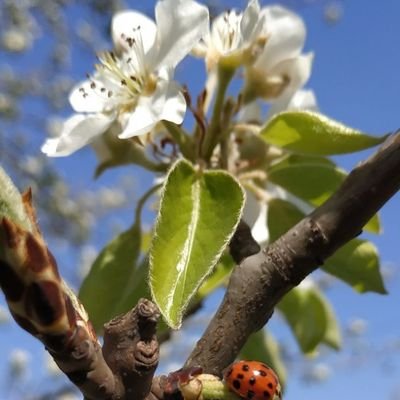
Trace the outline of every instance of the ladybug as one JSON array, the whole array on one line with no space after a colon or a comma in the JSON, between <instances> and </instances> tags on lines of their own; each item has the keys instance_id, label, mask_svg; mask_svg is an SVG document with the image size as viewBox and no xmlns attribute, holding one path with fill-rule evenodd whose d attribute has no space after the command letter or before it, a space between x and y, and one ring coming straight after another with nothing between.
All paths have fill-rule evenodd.
<instances>
[{"instance_id":1,"label":"ladybug","mask_svg":"<svg viewBox=\"0 0 400 400\"><path fill-rule=\"evenodd\" d=\"M238 361L230 366L224 374L224 379L229 389L230 390L242 398L248 400L278 400L282 399L281 387L276 373L268 366L262 362L254 361Z\"/></svg>"}]
</instances>

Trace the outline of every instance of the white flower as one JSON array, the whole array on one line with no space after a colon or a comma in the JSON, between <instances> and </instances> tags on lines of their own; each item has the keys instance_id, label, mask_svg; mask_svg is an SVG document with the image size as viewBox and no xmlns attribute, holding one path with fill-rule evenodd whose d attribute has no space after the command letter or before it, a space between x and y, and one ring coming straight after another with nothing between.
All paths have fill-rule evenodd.
<instances>
[{"instance_id":1,"label":"white flower","mask_svg":"<svg viewBox=\"0 0 400 400\"><path fill-rule=\"evenodd\" d=\"M120 124L121 129L120 138L128 138L149 132L159 121L165 120L180 124L183 120L186 109L186 103L178 85L173 79L174 68L191 50L208 30L208 9L192 0L162 0L157 3L155 11L156 24L146 16L134 11L124 11L115 15L112 22L112 35L116 48L116 52L105 52L99 56L99 63L94 74L73 89L69 99L73 108L77 113L65 121L61 135L57 138L48 139L42 147L42 151L50 156L65 156L70 154L89 143L97 136L101 135L114 123Z\"/></svg>"},{"instance_id":2,"label":"white flower","mask_svg":"<svg viewBox=\"0 0 400 400\"><path fill-rule=\"evenodd\" d=\"M272 6L261 9L261 18L263 18L265 33L267 40L254 63L245 69L245 85L244 96L249 102L259 96L266 100L270 100L278 98L290 98L300 88L304 85L310 76L313 58L313 53L302 54L302 50L304 45L306 32L305 26L302 20L299 16L283 7L279 6Z\"/></svg>"},{"instance_id":3,"label":"white flower","mask_svg":"<svg viewBox=\"0 0 400 400\"><path fill-rule=\"evenodd\" d=\"M256 241L260 243L266 243L269 239L269 234L267 225L268 219L268 200L272 198L277 198L289 201L307 214L312 210L310 206L288 192L278 186L268 183L265 188L259 187L257 195L247 189L247 193L246 201L243 213L243 219L251 228L252 234ZM272 104L268 112L267 120L276 113L286 110L315 110L318 108L315 96L313 90L299 90L289 99L284 98ZM243 127L248 126L249 136L242 135L243 141L242 146L246 146L246 141L252 141L252 136L256 135L261 127L261 110L258 103L255 101L244 106L239 115L239 122L244 123ZM268 156L273 157L274 148L270 147ZM276 148L276 156L280 156L280 150ZM252 146L256 149L261 146L256 147Z\"/></svg>"},{"instance_id":4,"label":"white flower","mask_svg":"<svg viewBox=\"0 0 400 400\"><path fill-rule=\"evenodd\" d=\"M194 50L195 55L205 57L207 68L210 72L218 63L223 63L231 67L235 68L244 63L250 62L260 49L265 44L266 38L263 32L263 17L260 18L260 8L258 0L251 0L243 13L236 10L227 11L217 17L213 22L210 30L203 40Z\"/></svg>"}]
</instances>

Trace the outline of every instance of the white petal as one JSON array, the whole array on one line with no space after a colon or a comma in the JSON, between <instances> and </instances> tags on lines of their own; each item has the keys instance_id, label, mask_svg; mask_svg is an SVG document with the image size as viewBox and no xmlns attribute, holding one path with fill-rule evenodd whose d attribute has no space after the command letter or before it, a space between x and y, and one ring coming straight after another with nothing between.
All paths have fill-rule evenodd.
<instances>
[{"instance_id":1,"label":"white petal","mask_svg":"<svg viewBox=\"0 0 400 400\"><path fill-rule=\"evenodd\" d=\"M257 200L254 194L250 191L246 190L246 200L244 208L242 217L245 222L252 228L259 216L261 207L259 200Z\"/></svg>"},{"instance_id":2,"label":"white petal","mask_svg":"<svg viewBox=\"0 0 400 400\"><path fill-rule=\"evenodd\" d=\"M114 117L102 114L82 115L84 114L76 114L65 121L60 137L49 139L42 146L41 151L49 156L55 157L62 156L66 156L71 154L85 145L92 141L95 137L104 133L114 120Z\"/></svg>"},{"instance_id":3,"label":"white petal","mask_svg":"<svg viewBox=\"0 0 400 400\"><path fill-rule=\"evenodd\" d=\"M119 136L121 138L127 138L143 134L149 132L160 120L167 120L179 124L182 122L186 109L186 102L176 83L165 81L160 83L155 93L149 97L141 97L137 106L130 116L127 124L124 130Z\"/></svg>"},{"instance_id":4,"label":"white petal","mask_svg":"<svg viewBox=\"0 0 400 400\"><path fill-rule=\"evenodd\" d=\"M248 224L251 229L252 235L258 243L266 242L269 238L269 234L267 226L267 204L264 202L258 200L251 191L246 191L246 201L242 217L244 221Z\"/></svg>"},{"instance_id":5,"label":"white petal","mask_svg":"<svg viewBox=\"0 0 400 400\"><path fill-rule=\"evenodd\" d=\"M128 50L129 47L126 41L127 38L132 38L135 29L140 28L144 49L146 53L153 45L155 41L157 29L156 25L153 20L138 12L129 10L125 10L115 14L112 20L111 29L112 38L116 48L119 50L121 49Z\"/></svg>"},{"instance_id":6,"label":"white petal","mask_svg":"<svg viewBox=\"0 0 400 400\"><path fill-rule=\"evenodd\" d=\"M208 8L191 0L164 0L158 2L156 6L157 38L155 47L152 50L153 63L154 67L161 66L161 65L175 67L191 50L209 30L209 17Z\"/></svg>"},{"instance_id":7,"label":"white petal","mask_svg":"<svg viewBox=\"0 0 400 400\"><path fill-rule=\"evenodd\" d=\"M253 102L247 104L242 107L238 115L238 120L239 122L248 123L260 123L261 121L261 109L257 101L253 101Z\"/></svg>"},{"instance_id":8,"label":"white petal","mask_svg":"<svg viewBox=\"0 0 400 400\"><path fill-rule=\"evenodd\" d=\"M304 109L313 111L317 111L318 107L316 98L315 94L313 90L298 90L291 98L288 104L288 109L294 109L292 110L300 109Z\"/></svg>"},{"instance_id":9,"label":"white petal","mask_svg":"<svg viewBox=\"0 0 400 400\"><path fill-rule=\"evenodd\" d=\"M166 120L172 122L176 124L181 124L183 121L187 106L185 98L181 91L180 86L175 82L170 82L168 88L162 114L161 115L161 120Z\"/></svg>"},{"instance_id":10,"label":"white petal","mask_svg":"<svg viewBox=\"0 0 400 400\"><path fill-rule=\"evenodd\" d=\"M271 77L275 75L281 76L285 76L289 77L289 83L281 95L282 98L289 96L293 96L294 93L306 83L310 76L312 67L313 59L313 53L306 53L308 54L301 55L295 58L286 60L283 61L270 70Z\"/></svg>"},{"instance_id":11,"label":"white petal","mask_svg":"<svg viewBox=\"0 0 400 400\"><path fill-rule=\"evenodd\" d=\"M155 127L158 121L160 121L160 113L158 113L150 107L148 101L144 102L142 101L137 105L135 109L132 113L122 133L117 137L124 139L148 133Z\"/></svg>"},{"instance_id":12,"label":"white petal","mask_svg":"<svg viewBox=\"0 0 400 400\"><path fill-rule=\"evenodd\" d=\"M267 119L271 118L273 115L286 110L306 110L317 111L318 109L317 101L314 92L311 90L298 90L293 96L289 96L281 97L272 103L268 112Z\"/></svg>"},{"instance_id":13,"label":"white petal","mask_svg":"<svg viewBox=\"0 0 400 400\"><path fill-rule=\"evenodd\" d=\"M250 40L258 29L259 22L260 18L260 8L258 0L251 0L243 14L243 16L240 25L242 35L242 39L246 42Z\"/></svg>"},{"instance_id":14,"label":"white petal","mask_svg":"<svg viewBox=\"0 0 400 400\"><path fill-rule=\"evenodd\" d=\"M240 29L242 18L242 14L234 10L224 13L215 18L212 24L211 35L211 45L222 55L226 55L240 48L242 40Z\"/></svg>"},{"instance_id":15,"label":"white petal","mask_svg":"<svg viewBox=\"0 0 400 400\"><path fill-rule=\"evenodd\" d=\"M95 113L106 111L110 111L115 105L115 98L113 97L114 91L119 89L113 82L109 81L105 82L94 77L93 79L83 81L77 84L72 90L69 97L69 100L72 107L76 112Z\"/></svg>"},{"instance_id":16,"label":"white petal","mask_svg":"<svg viewBox=\"0 0 400 400\"><path fill-rule=\"evenodd\" d=\"M267 242L269 239L269 231L267 226L268 206L266 203L261 203L260 206L260 211L258 219L255 222L253 226L251 231L252 235L257 242L262 244L263 243Z\"/></svg>"},{"instance_id":17,"label":"white petal","mask_svg":"<svg viewBox=\"0 0 400 400\"><path fill-rule=\"evenodd\" d=\"M289 58L293 58L299 55L304 45L306 30L304 23L298 15L280 6L265 7L261 10L261 14L265 19L265 30L268 40L263 51L254 65L258 68L268 70L273 66L282 61Z\"/></svg>"}]
</instances>

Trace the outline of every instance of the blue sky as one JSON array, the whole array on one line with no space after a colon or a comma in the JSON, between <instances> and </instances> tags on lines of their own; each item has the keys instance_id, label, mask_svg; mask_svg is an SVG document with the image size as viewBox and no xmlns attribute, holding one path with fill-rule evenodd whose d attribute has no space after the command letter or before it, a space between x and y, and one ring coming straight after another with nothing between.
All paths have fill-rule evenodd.
<instances>
[{"instance_id":1,"label":"blue sky","mask_svg":"<svg viewBox=\"0 0 400 400\"><path fill-rule=\"evenodd\" d=\"M372 134L380 135L400 128L399 112L400 74L400 4L399 0L371 1L354 1L343 2L343 16L337 25L331 26L323 19L323 7L327 1L315 1L312 6L299 7L297 11L304 17L308 31L306 49L316 52L312 76L307 86L315 91L321 111L338 120ZM373 294L359 295L340 283L327 292L343 325L356 317L368 320L368 328L360 348L360 362L348 361L346 354L354 349L354 345L344 349L344 353L327 355L324 359L332 365L332 377L321 384L307 384L300 378L303 373L302 366L293 366L285 400L312 399L334 400L345 396L350 398L399 400L394 395L400 392L400 349L391 353L386 344L400 339L400 326L398 308L400 303L399 276L392 281L388 282L389 296L381 296ZM42 346L13 324L0 328L0 348L4 361L0 365L0 387L5 388L9 382L5 369L8 354L16 344L32 352L31 375L35 379L27 381L26 385L34 391L46 386L46 375L33 367L43 359ZM378 246L383 264L390 265L399 272L399 250L400 204L398 194L386 205L381 214L384 233L380 236L365 236ZM93 154L87 149L68 158L54 160L54 164L68 176L70 181L81 187L98 185L91 180L95 162ZM77 61L71 72L75 79L83 78L86 71L91 71L94 59L74 57ZM364 152L351 156L337 157L336 161L346 169L350 169L371 152ZM279 333L293 346L290 336L279 324L274 322L274 329L283 329ZM195 73L184 66L179 72L188 80L194 77ZM224 4L230 7L242 7L246 2L225 0ZM9 392L1 391L0 398L13 398ZM105 177L103 183L117 175L110 174ZM67 268L67 262L61 259L60 263L63 268ZM138 179L145 182L147 176L141 175ZM106 241L108 237L101 235L100 241ZM363 362L363 355L367 356L368 362ZM199 61L199 71L203 68ZM80 55L77 48L75 56Z\"/></svg>"}]
</instances>

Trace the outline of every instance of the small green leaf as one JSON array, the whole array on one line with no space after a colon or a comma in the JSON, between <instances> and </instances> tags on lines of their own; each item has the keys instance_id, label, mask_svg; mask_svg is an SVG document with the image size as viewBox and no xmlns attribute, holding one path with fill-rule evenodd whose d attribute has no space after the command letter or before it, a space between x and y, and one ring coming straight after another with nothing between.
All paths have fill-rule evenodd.
<instances>
[{"instance_id":1,"label":"small green leaf","mask_svg":"<svg viewBox=\"0 0 400 400\"><path fill-rule=\"evenodd\" d=\"M316 207L324 203L338 188L347 176L346 172L338 167L331 161L322 157L316 157L295 155L291 155L273 166L268 172L269 180L273 183L280 186L300 199L307 202L312 206ZM381 229L378 215L375 215L364 227L365 231L378 234Z\"/></svg>"},{"instance_id":2,"label":"small green leaf","mask_svg":"<svg viewBox=\"0 0 400 400\"><path fill-rule=\"evenodd\" d=\"M335 276L349 284L357 291L362 293L370 291L382 294L387 294L380 271L379 257L377 249L371 242L358 239L354 239L336 251L336 253L326 260L323 266L323 270Z\"/></svg>"},{"instance_id":3,"label":"small green leaf","mask_svg":"<svg viewBox=\"0 0 400 400\"><path fill-rule=\"evenodd\" d=\"M174 165L169 174L165 183L155 230L153 237L150 254L150 286L153 298L168 324L173 328L180 328L183 313L189 302L205 278L212 270L233 234L240 218L244 202L244 191L234 178L225 172L219 171L207 171L203 173L197 171L188 161L181 160Z\"/></svg>"},{"instance_id":4,"label":"small green leaf","mask_svg":"<svg viewBox=\"0 0 400 400\"><path fill-rule=\"evenodd\" d=\"M297 208L296 206L289 202L281 199L272 199L268 204L268 215L267 220L270 237L270 242L273 242L285 233L298 222L304 217L304 213Z\"/></svg>"},{"instance_id":5,"label":"small green leaf","mask_svg":"<svg viewBox=\"0 0 400 400\"><path fill-rule=\"evenodd\" d=\"M376 248L371 242L358 239L353 239L342 247L321 266L322 269L349 284L356 290L360 292L372 291L379 293L386 293L380 272L379 257ZM278 199L273 199L268 204L268 215L267 219L271 243L278 238L296 224L304 217L304 213L293 204L284 200Z\"/></svg>"},{"instance_id":6,"label":"small green leaf","mask_svg":"<svg viewBox=\"0 0 400 400\"><path fill-rule=\"evenodd\" d=\"M95 329L100 330L104 323L119 314L127 311L135 305L136 301L146 293L147 287L147 276L148 268L146 260L136 268L141 252L142 233L141 228L141 211L146 201L161 185L156 185L146 192L138 202L135 215L135 222L131 228L119 235L106 245L96 259L88 275L81 286L79 297L86 308Z\"/></svg>"},{"instance_id":7,"label":"small green leaf","mask_svg":"<svg viewBox=\"0 0 400 400\"><path fill-rule=\"evenodd\" d=\"M371 233L378 234L382 233L382 228L380 222L379 214L375 214L368 222L363 228L363 230L364 230Z\"/></svg>"},{"instance_id":8,"label":"small green leaf","mask_svg":"<svg viewBox=\"0 0 400 400\"><path fill-rule=\"evenodd\" d=\"M304 353L310 353L314 351L318 345L324 341L327 333L329 321L331 317L331 308L326 307L326 300L324 299L320 290L313 286L308 287L296 287L286 294L277 307L284 316L292 330L300 347Z\"/></svg>"},{"instance_id":9,"label":"small green leaf","mask_svg":"<svg viewBox=\"0 0 400 400\"><path fill-rule=\"evenodd\" d=\"M346 177L346 172L331 164L309 163L302 163L287 165L279 163L270 169L268 175L271 182L280 186L301 199L308 202L314 206L319 206L329 198L337 189Z\"/></svg>"},{"instance_id":10,"label":"small green leaf","mask_svg":"<svg viewBox=\"0 0 400 400\"><path fill-rule=\"evenodd\" d=\"M81 286L79 296L89 315L91 321L96 330L100 330L105 322L115 316L115 307L121 300L122 296L129 284L130 281L135 279L135 266L140 253L140 225L135 223L131 228L119 235L106 245L96 259L88 275Z\"/></svg>"},{"instance_id":11,"label":"small green leaf","mask_svg":"<svg viewBox=\"0 0 400 400\"><path fill-rule=\"evenodd\" d=\"M318 292L321 294L320 299L324 305L327 322L327 326L324 337L323 336L322 342L328 346L336 350L339 350L342 344L342 338L341 331L338 320L331 304L321 292Z\"/></svg>"},{"instance_id":12,"label":"small green leaf","mask_svg":"<svg viewBox=\"0 0 400 400\"><path fill-rule=\"evenodd\" d=\"M273 369L278 375L282 388L284 389L287 377L287 371L282 356L279 344L272 334L265 330L259 330L250 336L240 353L240 358L246 360L257 360L265 363Z\"/></svg>"},{"instance_id":13,"label":"small green leaf","mask_svg":"<svg viewBox=\"0 0 400 400\"><path fill-rule=\"evenodd\" d=\"M351 153L375 146L385 140L387 136L379 137L369 136L357 130L348 127L321 114L308 111L287 111L278 114L269 120L261 130L261 136L270 144L295 152L307 154L324 155Z\"/></svg>"}]
</instances>

